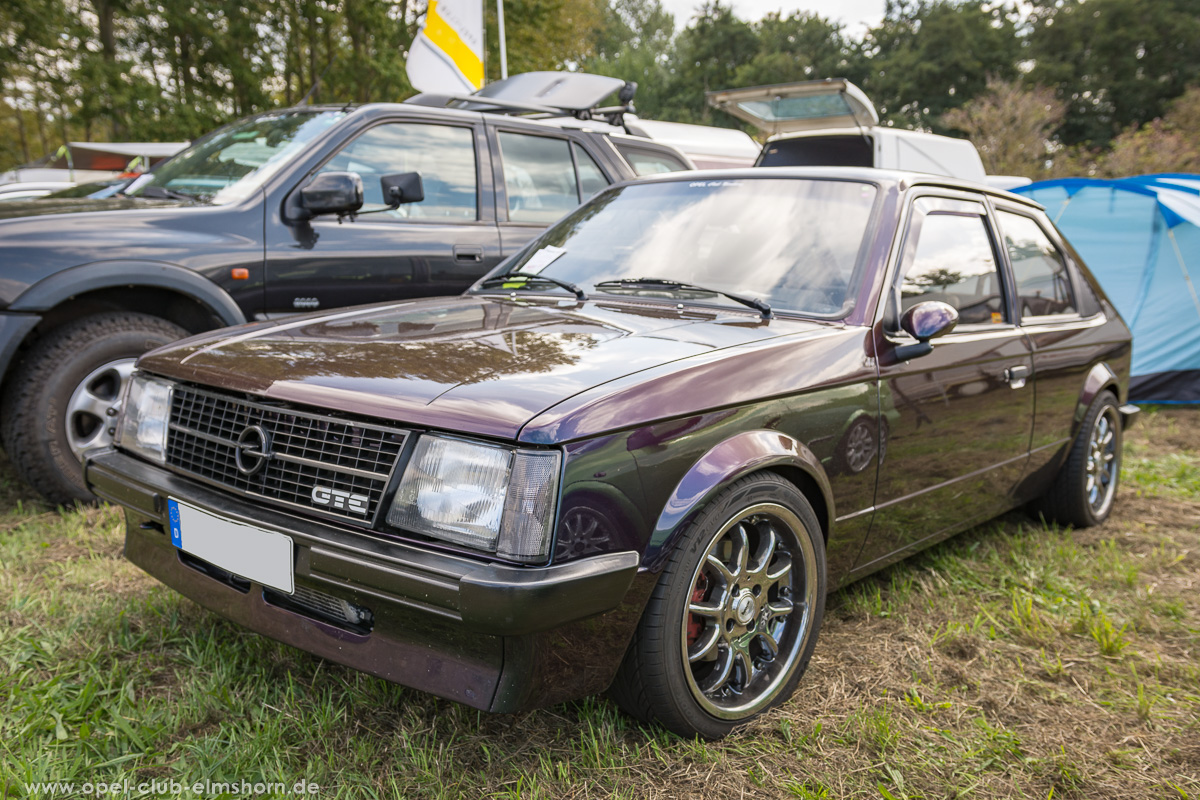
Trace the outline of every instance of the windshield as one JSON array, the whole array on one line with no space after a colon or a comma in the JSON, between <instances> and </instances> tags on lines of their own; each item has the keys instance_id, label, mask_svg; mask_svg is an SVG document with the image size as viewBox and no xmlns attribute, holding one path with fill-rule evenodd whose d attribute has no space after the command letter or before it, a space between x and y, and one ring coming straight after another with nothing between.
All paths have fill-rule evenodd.
<instances>
[{"instance_id":1,"label":"windshield","mask_svg":"<svg viewBox=\"0 0 1200 800\"><path fill-rule=\"evenodd\" d=\"M722 292L765 301L774 310L813 316L840 317L850 312L857 292L858 265L877 192L874 185L849 181L777 178L680 181L635 184L607 191L559 222L505 267L505 272L535 273L577 285L588 294L615 294L738 305ZM694 284L690 288L630 282L644 277ZM525 287L546 290L547 282L504 282L503 291Z\"/></svg>"},{"instance_id":2,"label":"windshield","mask_svg":"<svg viewBox=\"0 0 1200 800\"><path fill-rule=\"evenodd\" d=\"M253 193L297 155L307 143L345 116L345 112L289 109L260 115L216 132L193 145L159 166L128 191L131 196L157 197L172 194L184 195L220 205L240 201Z\"/></svg>"}]
</instances>

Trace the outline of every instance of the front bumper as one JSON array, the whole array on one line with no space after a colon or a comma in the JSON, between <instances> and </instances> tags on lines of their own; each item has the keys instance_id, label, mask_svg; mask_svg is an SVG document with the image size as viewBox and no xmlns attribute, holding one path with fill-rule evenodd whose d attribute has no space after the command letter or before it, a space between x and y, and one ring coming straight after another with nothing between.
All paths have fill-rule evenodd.
<instances>
[{"instance_id":1,"label":"front bumper","mask_svg":"<svg viewBox=\"0 0 1200 800\"><path fill-rule=\"evenodd\" d=\"M547 567L517 567L444 554L307 519L216 490L109 448L89 454L83 467L88 488L99 497L126 507L126 557L158 579L203 606L264 635L365 672L486 710L509 711L603 689L616 667L640 608L640 592L630 592L641 559L636 552L613 553ZM170 543L166 498L172 497L226 518L289 536L293 540L295 582L300 586L371 611L370 626L343 625L256 584L237 579L185 555ZM612 663L580 665L588 678L577 686L539 687L541 652L550 646L561 660L562 643L582 636L603 644L582 649Z\"/></svg>"}]
</instances>

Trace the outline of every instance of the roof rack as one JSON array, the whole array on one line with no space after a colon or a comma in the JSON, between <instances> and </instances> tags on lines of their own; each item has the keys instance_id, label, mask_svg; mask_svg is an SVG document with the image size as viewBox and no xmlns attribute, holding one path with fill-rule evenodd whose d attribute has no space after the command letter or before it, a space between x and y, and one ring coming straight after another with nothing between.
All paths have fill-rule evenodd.
<instances>
[{"instance_id":1,"label":"roof rack","mask_svg":"<svg viewBox=\"0 0 1200 800\"><path fill-rule=\"evenodd\" d=\"M634 112L633 100L638 84L616 78L585 73L559 72L533 72L520 74L489 84L471 95L451 95L421 93L404 101L419 105L454 108L471 111L525 116L536 119L571 117L583 121L598 119L616 127L625 128L624 114ZM600 107L599 102L615 92L620 105Z\"/></svg>"}]
</instances>

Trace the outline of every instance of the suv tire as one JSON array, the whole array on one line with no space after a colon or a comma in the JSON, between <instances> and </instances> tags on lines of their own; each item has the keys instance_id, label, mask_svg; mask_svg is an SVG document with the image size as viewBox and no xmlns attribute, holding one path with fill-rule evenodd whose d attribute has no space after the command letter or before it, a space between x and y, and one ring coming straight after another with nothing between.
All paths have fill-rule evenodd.
<instances>
[{"instance_id":1,"label":"suv tire","mask_svg":"<svg viewBox=\"0 0 1200 800\"><path fill-rule=\"evenodd\" d=\"M9 376L0 405L0 431L6 452L22 478L54 505L96 500L84 485L79 454L81 448L109 445L115 418L105 413L108 408L118 408L134 361L145 352L189 335L185 330L161 318L135 312L114 312L85 317L60 327L35 342Z\"/></svg>"}]
</instances>

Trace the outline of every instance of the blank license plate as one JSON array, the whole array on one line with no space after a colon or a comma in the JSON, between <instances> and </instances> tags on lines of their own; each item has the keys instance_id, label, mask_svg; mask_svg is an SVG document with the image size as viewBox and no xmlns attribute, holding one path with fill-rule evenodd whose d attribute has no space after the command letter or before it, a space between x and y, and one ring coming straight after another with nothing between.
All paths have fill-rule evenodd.
<instances>
[{"instance_id":1,"label":"blank license plate","mask_svg":"<svg viewBox=\"0 0 1200 800\"><path fill-rule=\"evenodd\" d=\"M288 536L220 517L170 498L168 504L172 544L178 548L240 577L289 594L294 592L293 541Z\"/></svg>"}]
</instances>

